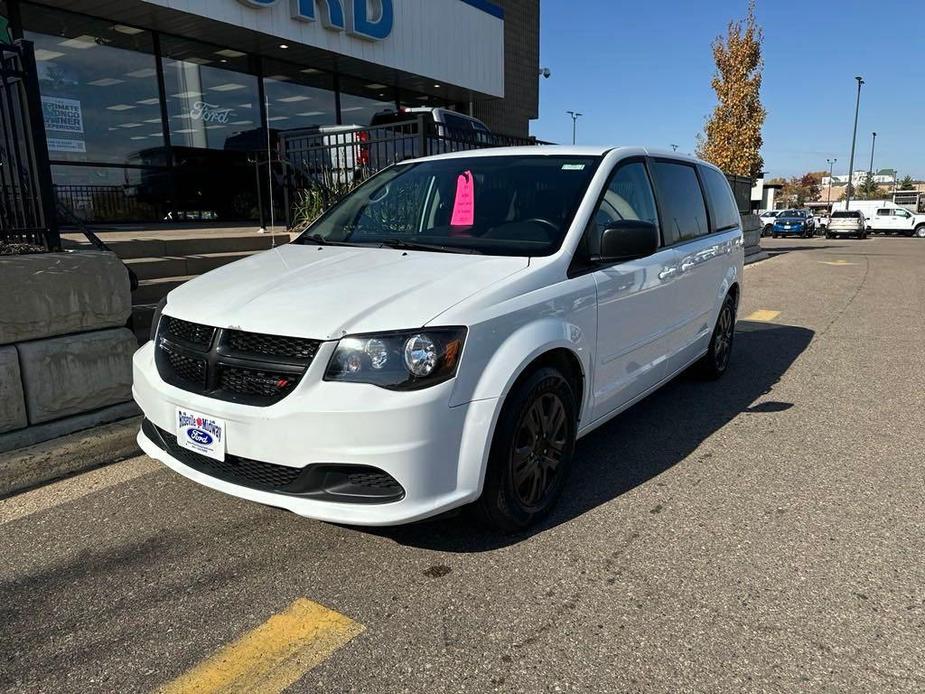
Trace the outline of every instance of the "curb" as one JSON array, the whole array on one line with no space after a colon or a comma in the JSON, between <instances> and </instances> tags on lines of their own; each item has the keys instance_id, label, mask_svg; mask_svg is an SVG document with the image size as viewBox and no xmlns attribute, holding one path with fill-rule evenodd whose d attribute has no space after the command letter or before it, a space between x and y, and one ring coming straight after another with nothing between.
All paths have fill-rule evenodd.
<instances>
[{"instance_id":1,"label":"curb","mask_svg":"<svg viewBox=\"0 0 925 694\"><path fill-rule=\"evenodd\" d=\"M58 479L143 454L135 441L141 421L140 415L121 421L100 426L0 455L0 499Z\"/></svg>"},{"instance_id":2,"label":"curb","mask_svg":"<svg viewBox=\"0 0 925 694\"><path fill-rule=\"evenodd\" d=\"M760 252L750 255L745 258L745 266L752 264L765 260L771 257L767 251L761 250Z\"/></svg>"}]
</instances>

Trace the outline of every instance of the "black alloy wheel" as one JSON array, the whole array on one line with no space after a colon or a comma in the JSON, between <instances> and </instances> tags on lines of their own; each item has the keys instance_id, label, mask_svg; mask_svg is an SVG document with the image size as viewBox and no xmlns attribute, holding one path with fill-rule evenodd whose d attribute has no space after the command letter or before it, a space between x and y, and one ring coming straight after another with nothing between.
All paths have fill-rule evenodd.
<instances>
[{"instance_id":1,"label":"black alloy wheel","mask_svg":"<svg viewBox=\"0 0 925 694\"><path fill-rule=\"evenodd\" d=\"M710 379L718 379L727 371L734 343L736 316L736 304L735 299L730 293L726 298L720 311L710 342L707 353L698 364L698 370L703 377Z\"/></svg>"},{"instance_id":2,"label":"black alloy wheel","mask_svg":"<svg viewBox=\"0 0 925 694\"><path fill-rule=\"evenodd\" d=\"M564 404L557 393L547 392L536 399L522 416L515 435L510 457L511 461L514 493L524 508L534 510L542 508L546 497L552 488L568 443L569 428Z\"/></svg>"},{"instance_id":3,"label":"black alloy wheel","mask_svg":"<svg viewBox=\"0 0 925 694\"><path fill-rule=\"evenodd\" d=\"M499 418L492 444L482 496L471 509L484 524L504 532L515 532L533 525L549 513L561 493L571 467L577 431L578 407L573 386L560 370L552 367L540 367L520 380L508 396Z\"/></svg>"}]
</instances>

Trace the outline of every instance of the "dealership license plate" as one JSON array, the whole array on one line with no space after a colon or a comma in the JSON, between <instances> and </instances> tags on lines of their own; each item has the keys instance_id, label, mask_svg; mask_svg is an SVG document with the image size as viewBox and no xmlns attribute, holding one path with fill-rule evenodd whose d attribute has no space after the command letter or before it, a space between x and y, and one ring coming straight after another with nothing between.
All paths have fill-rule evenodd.
<instances>
[{"instance_id":1,"label":"dealership license plate","mask_svg":"<svg viewBox=\"0 0 925 694\"><path fill-rule=\"evenodd\" d=\"M225 460L225 421L206 415L178 408L176 412L177 422L177 441L180 446L205 456L221 461Z\"/></svg>"}]
</instances>

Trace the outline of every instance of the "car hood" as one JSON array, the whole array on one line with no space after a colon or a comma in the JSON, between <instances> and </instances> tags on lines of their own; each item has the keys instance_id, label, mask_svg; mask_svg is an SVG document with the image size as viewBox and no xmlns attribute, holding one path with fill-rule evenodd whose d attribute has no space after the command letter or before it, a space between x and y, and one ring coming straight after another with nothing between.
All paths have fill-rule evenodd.
<instances>
[{"instance_id":1,"label":"car hood","mask_svg":"<svg viewBox=\"0 0 925 694\"><path fill-rule=\"evenodd\" d=\"M287 244L226 266L190 281L169 293L166 314L185 320L225 328L317 339L337 339L346 334L395 330L422 327L452 306L529 266L528 258L486 256L371 248Z\"/></svg>"}]
</instances>

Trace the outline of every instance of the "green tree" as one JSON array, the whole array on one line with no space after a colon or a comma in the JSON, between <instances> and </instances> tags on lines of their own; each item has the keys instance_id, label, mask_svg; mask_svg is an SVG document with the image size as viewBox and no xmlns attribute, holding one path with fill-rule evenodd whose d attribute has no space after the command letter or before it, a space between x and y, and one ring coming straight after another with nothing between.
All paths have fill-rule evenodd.
<instances>
[{"instance_id":1,"label":"green tree","mask_svg":"<svg viewBox=\"0 0 925 694\"><path fill-rule=\"evenodd\" d=\"M882 197L879 184L876 183L872 174L868 172L862 184L858 187L857 194L858 199L874 200L879 199Z\"/></svg>"},{"instance_id":2,"label":"green tree","mask_svg":"<svg viewBox=\"0 0 925 694\"><path fill-rule=\"evenodd\" d=\"M705 124L704 134L698 137L697 155L714 164L727 173L755 178L759 177L764 166L760 151L763 143L761 130L767 114L761 103L760 94L763 67L762 52L763 32L757 23L755 13L755 0L749 0L747 15L744 21L730 21L726 37L718 36L711 45L717 70L711 83L719 102Z\"/></svg>"},{"instance_id":3,"label":"green tree","mask_svg":"<svg viewBox=\"0 0 925 694\"><path fill-rule=\"evenodd\" d=\"M915 189L915 184L913 179L910 175L906 175L900 182L899 186L899 190L907 191Z\"/></svg>"}]
</instances>

